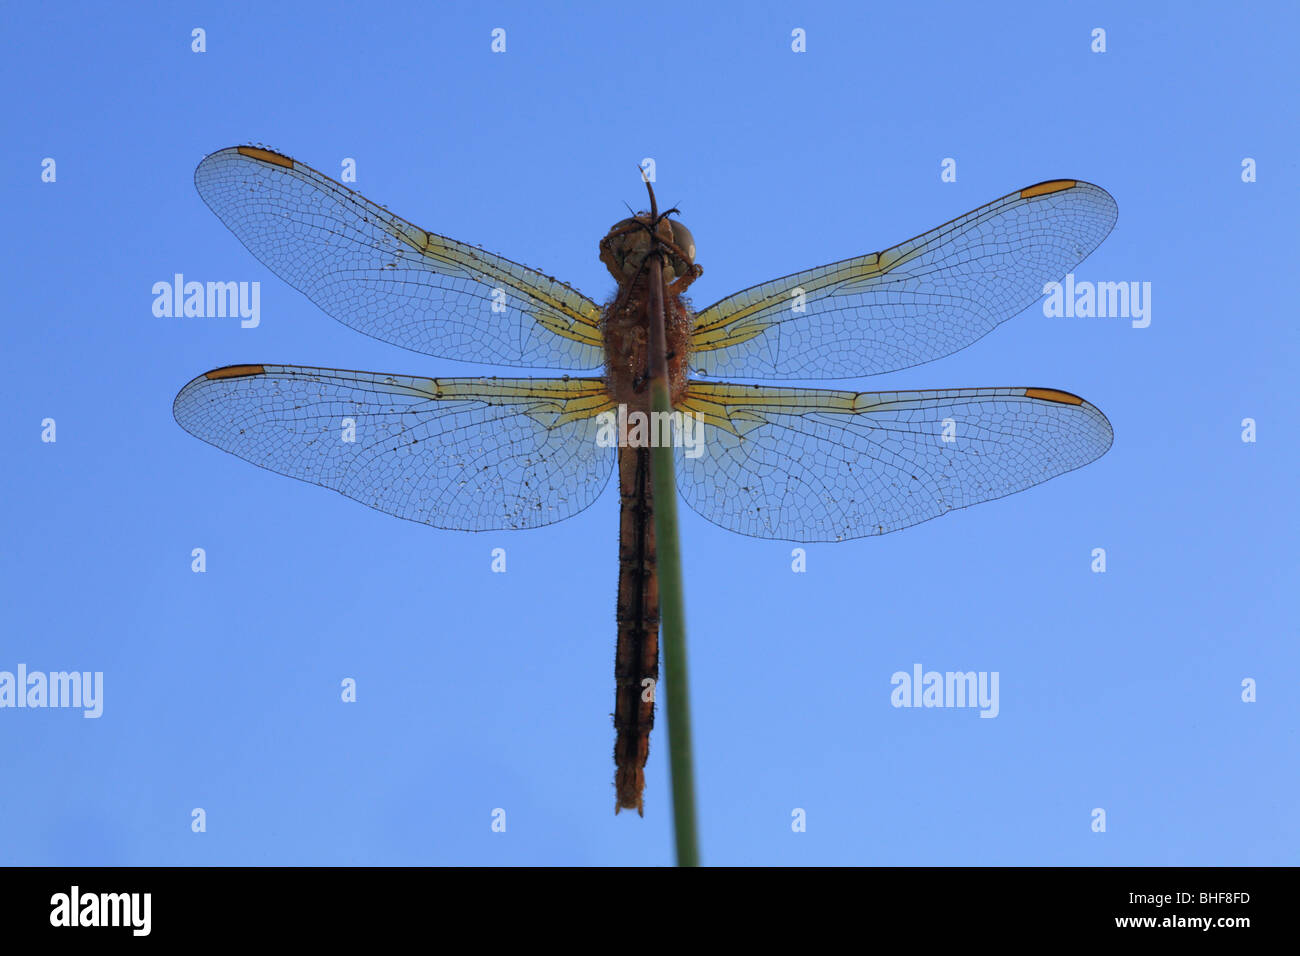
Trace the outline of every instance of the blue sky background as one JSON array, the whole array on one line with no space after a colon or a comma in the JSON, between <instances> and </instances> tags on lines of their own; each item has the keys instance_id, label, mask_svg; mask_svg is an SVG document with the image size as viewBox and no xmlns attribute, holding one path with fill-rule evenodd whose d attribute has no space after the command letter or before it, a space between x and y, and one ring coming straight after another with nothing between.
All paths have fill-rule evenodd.
<instances>
[{"instance_id":1,"label":"blue sky background","mask_svg":"<svg viewBox=\"0 0 1300 956\"><path fill-rule=\"evenodd\" d=\"M1121 319L1047 319L1036 306L957 356L856 384L863 388L1043 385L1081 393L1110 417L1116 444L1098 463L1025 492L881 538L808 547L808 573L791 573L791 544L732 535L682 510L703 860L717 864L1280 864L1297 862L1296 442L1296 12L1291 4L1036 4L911 7L897 4L593 6L317 4L9 7L2 44L5 319L1 669L105 671L105 716L87 721L74 711L0 710L0 862L29 864L666 864L673 859L664 720L653 737L645 818L611 813L616 491L567 523L529 532L469 534L427 529L257 468L195 440L172 421L172 396L198 372L237 362L292 363L422 375L510 373L406 353L337 324L257 262L199 200L191 174L207 152L258 140L336 176L343 156L357 159L360 192L420 225L546 270L602 301L612 289L596 241L644 195L633 165L654 156L661 198L681 206L706 272L692 293L699 305L773 276L889 246L1024 185L1067 176L1104 185L1120 208L1116 231L1076 273L1081 280L1152 282L1152 325L1139 331ZM262 326L244 331L235 320L154 318L151 285L178 272L196 280L262 281ZM891 708L889 675L919 662L927 669L999 671L1002 713ZM339 681L357 679L359 702L340 704ZM1108 53L1089 52L1092 28L1108 30ZM489 572L494 547L507 548L508 574ZM507 54L489 52L492 28L507 29ZM189 52L194 26L206 28L208 53ZM807 29L808 53L790 52L792 28ZM191 573L191 548L207 549L208 572ZM1240 181L1242 158L1258 160L1258 183ZM1240 441L1242 418L1258 420L1258 443ZM1240 702L1242 679L1258 680L1258 703ZM957 183L939 181L944 157L958 159ZM39 441L43 418L57 419L57 444ZM40 182L42 158L57 159L57 183ZM1107 833L1090 831L1092 808L1107 809ZM190 832L193 807L207 810L207 833ZM1094 547L1107 549L1107 573L1090 572ZM791 832L792 809L807 810L807 833ZM506 833L489 828L496 807L507 811Z\"/></svg>"}]
</instances>

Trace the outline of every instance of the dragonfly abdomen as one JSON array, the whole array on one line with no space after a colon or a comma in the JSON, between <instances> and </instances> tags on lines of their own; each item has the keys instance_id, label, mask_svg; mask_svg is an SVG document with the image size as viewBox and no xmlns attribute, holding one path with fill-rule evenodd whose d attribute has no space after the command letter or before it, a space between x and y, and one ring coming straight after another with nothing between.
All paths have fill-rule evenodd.
<instances>
[{"instance_id":1,"label":"dragonfly abdomen","mask_svg":"<svg viewBox=\"0 0 1300 956\"><path fill-rule=\"evenodd\" d=\"M644 768L648 755L650 733L654 722L654 697L658 676L659 600L649 448L621 447L618 452L621 515L620 520L619 583L616 610L618 633L616 652L615 764L616 813L625 808L643 813Z\"/></svg>"}]
</instances>

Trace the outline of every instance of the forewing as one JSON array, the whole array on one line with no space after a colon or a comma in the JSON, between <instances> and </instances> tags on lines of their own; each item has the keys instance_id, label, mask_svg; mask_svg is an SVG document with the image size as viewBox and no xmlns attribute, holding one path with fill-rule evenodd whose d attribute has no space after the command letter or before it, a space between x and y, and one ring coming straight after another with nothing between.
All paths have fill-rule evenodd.
<instances>
[{"instance_id":1,"label":"forewing","mask_svg":"<svg viewBox=\"0 0 1300 956\"><path fill-rule=\"evenodd\" d=\"M206 373L187 384L174 400L174 415L183 428L207 442L269 470L330 488L380 511L441 528L478 531L537 527L565 519L591 505L607 483L614 458L609 448L597 446L595 414L611 406L601 379L421 378L315 368L267 365L229 367Z\"/></svg>"},{"instance_id":2,"label":"forewing","mask_svg":"<svg viewBox=\"0 0 1300 956\"><path fill-rule=\"evenodd\" d=\"M808 379L842 378L876 374L929 362L966 347L1042 297L1045 283L1059 280L1097 247L1114 225L1118 212L1113 198L1105 190L1085 182L1058 180L1020 190L883 252L847 259L758 285L721 300L698 315L691 345L693 366L700 374L749 378Z\"/></svg>"},{"instance_id":3,"label":"forewing","mask_svg":"<svg viewBox=\"0 0 1300 956\"><path fill-rule=\"evenodd\" d=\"M424 231L306 165L264 149L248 146L223 149L205 158L196 169L195 184L203 200L261 262L336 319L365 334L421 353L470 362L563 369L594 369L603 363L598 308L591 300L561 282L487 251Z\"/></svg>"},{"instance_id":4,"label":"forewing","mask_svg":"<svg viewBox=\"0 0 1300 956\"><path fill-rule=\"evenodd\" d=\"M692 458L684 444L676 453L679 491L688 504L709 521L746 535L809 542L842 540L896 531L959 508L1009 495L1093 461L1110 447L1113 432L1099 409L1068 392L1037 388L993 388L861 393L693 382L678 410L700 416L703 422L702 453Z\"/></svg>"}]
</instances>

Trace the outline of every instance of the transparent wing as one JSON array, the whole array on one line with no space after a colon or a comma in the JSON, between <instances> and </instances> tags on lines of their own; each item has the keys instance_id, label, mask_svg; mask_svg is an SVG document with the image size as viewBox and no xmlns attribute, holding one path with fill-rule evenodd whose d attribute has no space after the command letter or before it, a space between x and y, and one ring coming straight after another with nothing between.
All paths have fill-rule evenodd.
<instances>
[{"instance_id":1,"label":"transparent wing","mask_svg":"<svg viewBox=\"0 0 1300 956\"><path fill-rule=\"evenodd\" d=\"M835 541L895 531L959 508L1009 495L1093 461L1110 447L1113 432L1100 410L1070 393L1040 388L994 388L862 393L692 382L678 410L698 414L704 422L702 454L691 459L683 446L676 453L679 491L688 504L708 520L730 530L758 537L803 541Z\"/></svg>"},{"instance_id":2,"label":"transparent wing","mask_svg":"<svg viewBox=\"0 0 1300 956\"><path fill-rule=\"evenodd\" d=\"M1057 281L1091 253L1112 229L1118 215L1114 199L1101 188L1084 182L1057 180L1020 190L891 249L830 264L758 285L721 300L698 315L692 339L693 367L702 374L757 378L843 378L882 373L928 362L966 347L1040 298L1046 282Z\"/></svg>"},{"instance_id":3,"label":"transparent wing","mask_svg":"<svg viewBox=\"0 0 1300 956\"><path fill-rule=\"evenodd\" d=\"M367 335L422 353L471 362L564 369L596 369L603 361L597 305L562 282L486 251L424 231L302 163L261 148L244 146L217 151L204 159L196 169L195 184L204 201L258 260L336 319Z\"/></svg>"},{"instance_id":4,"label":"transparent wing","mask_svg":"<svg viewBox=\"0 0 1300 956\"><path fill-rule=\"evenodd\" d=\"M595 415L611 405L600 379L421 378L303 367L245 365L214 370L189 382L174 399L176 421L198 438L267 469L329 488L381 511L441 528L477 531L536 527L565 519L588 507L604 488L612 468L612 451L597 444Z\"/></svg>"}]
</instances>

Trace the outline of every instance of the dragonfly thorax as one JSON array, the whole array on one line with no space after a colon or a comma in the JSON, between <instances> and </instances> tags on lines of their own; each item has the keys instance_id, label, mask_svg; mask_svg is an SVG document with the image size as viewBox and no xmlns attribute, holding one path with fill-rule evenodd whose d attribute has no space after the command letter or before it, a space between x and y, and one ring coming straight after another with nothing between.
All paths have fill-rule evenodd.
<instances>
[{"instance_id":1,"label":"dragonfly thorax","mask_svg":"<svg viewBox=\"0 0 1300 956\"><path fill-rule=\"evenodd\" d=\"M685 226L662 215L656 223L650 214L643 213L615 224L600 242L600 257L618 283L619 290L605 310L600 324L606 355L606 384L613 401L635 411L649 411L651 395L646 385L650 374L650 343L655 299L650 290L652 271L646 264L657 250L662 256L661 295L670 398L674 404L684 396L689 369L691 313L681 294L702 271L693 261L695 250L693 238Z\"/></svg>"}]
</instances>

